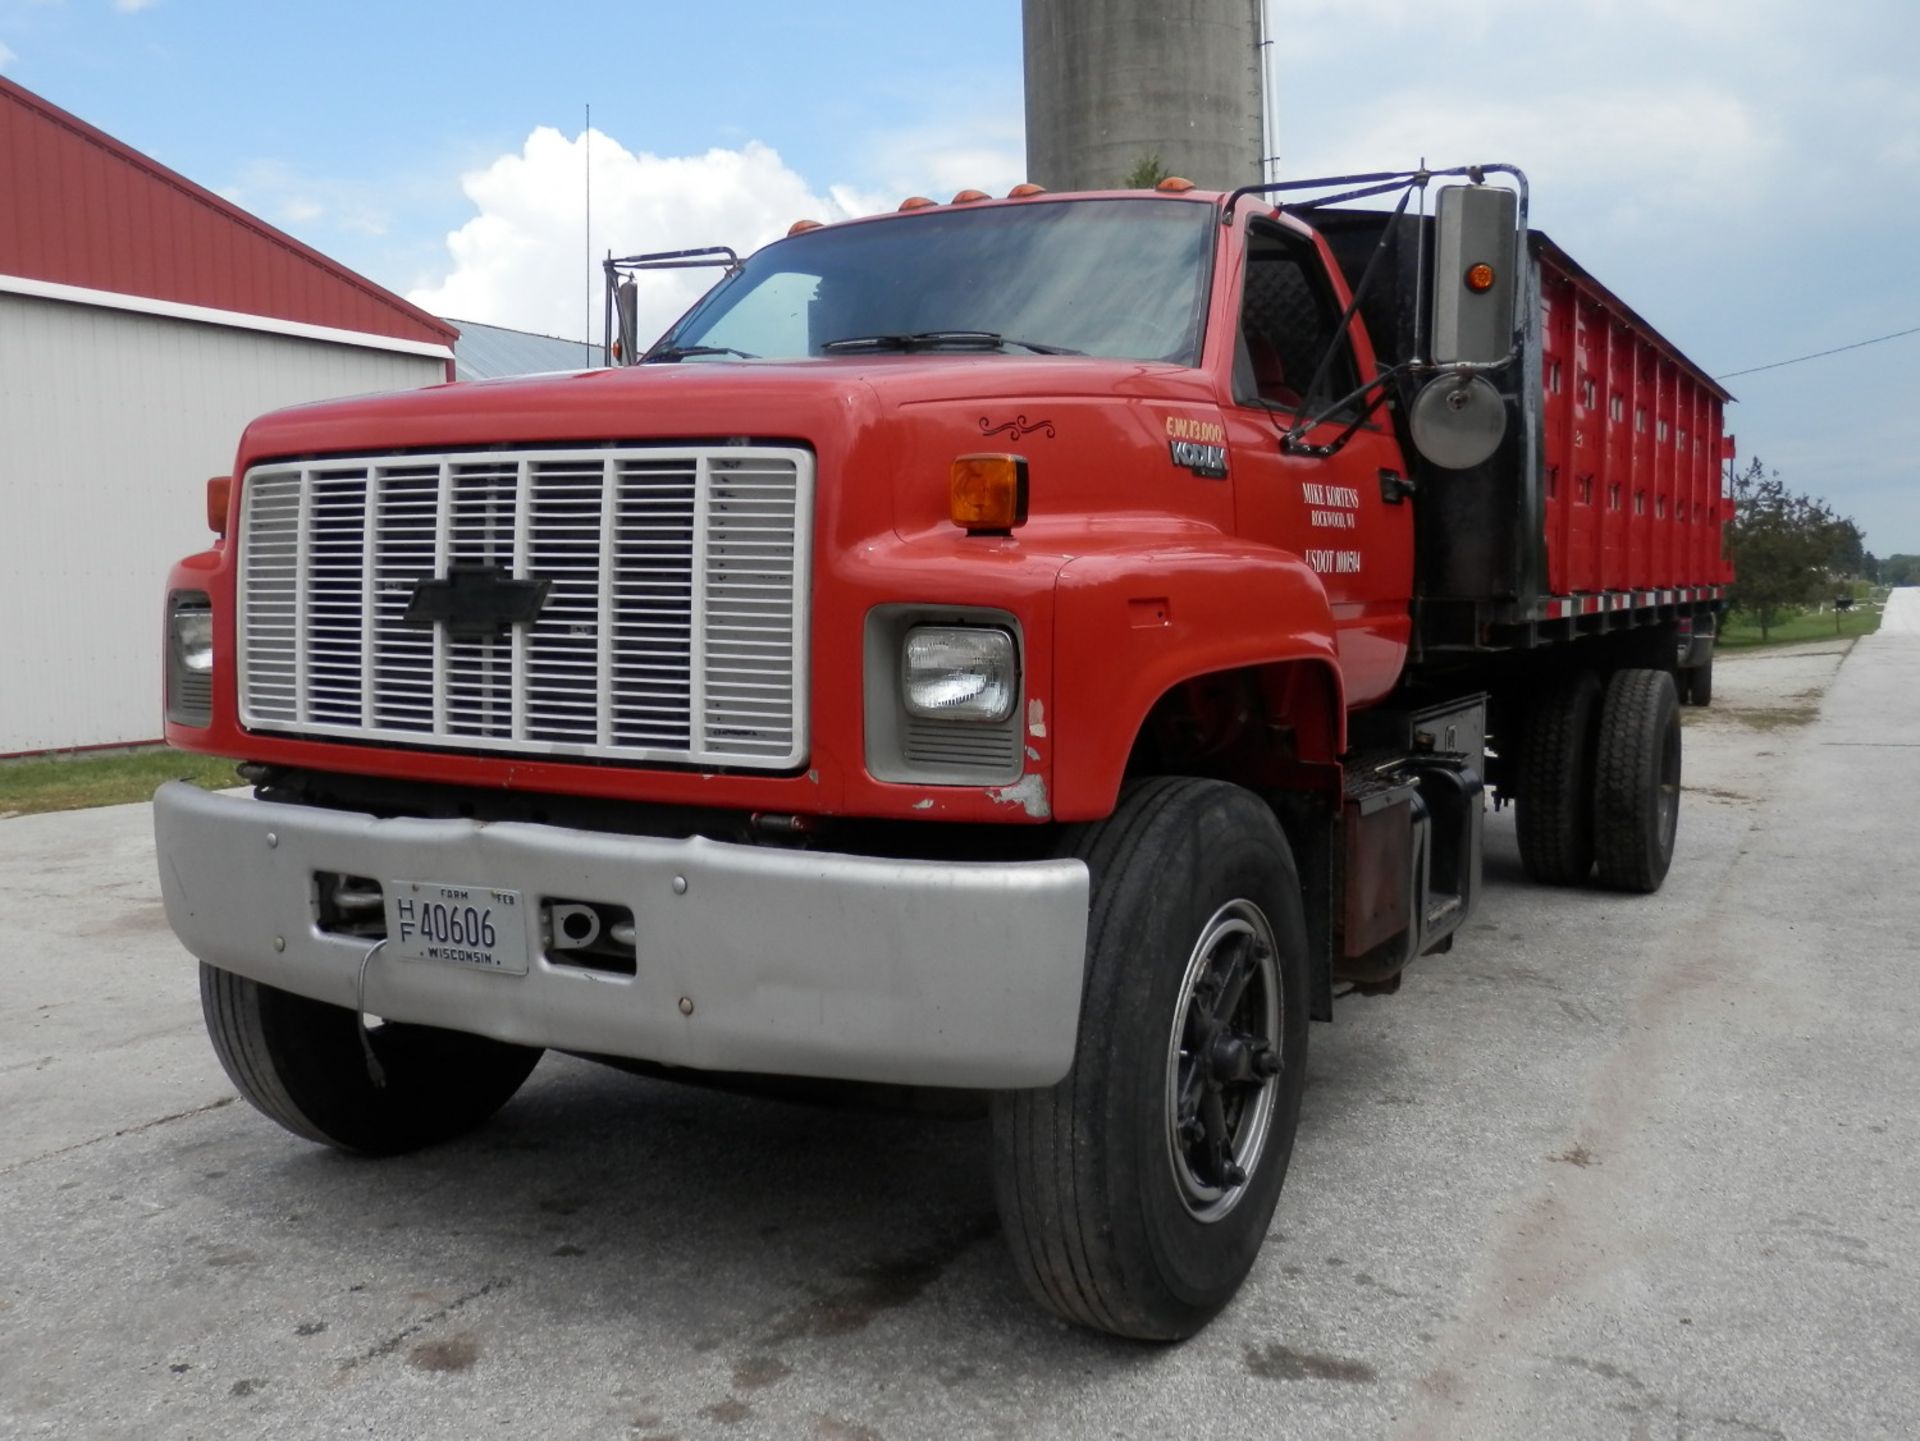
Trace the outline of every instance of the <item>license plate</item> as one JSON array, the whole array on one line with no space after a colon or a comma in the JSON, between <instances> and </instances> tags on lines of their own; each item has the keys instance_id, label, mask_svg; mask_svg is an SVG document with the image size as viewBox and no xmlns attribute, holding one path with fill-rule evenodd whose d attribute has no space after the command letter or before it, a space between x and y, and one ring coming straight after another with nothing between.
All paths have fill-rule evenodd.
<instances>
[{"instance_id":1,"label":"license plate","mask_svg":"<svg viewBox=\"0 0 1920 1441\"><path fill-rule=\"evenodd\" d=\"M404 880L388 882L383 886L388 952L403 958L446 962L502 974L525 975L529 969L527 934L521 895L518 891Z\"/></svg>"}]
</instances>

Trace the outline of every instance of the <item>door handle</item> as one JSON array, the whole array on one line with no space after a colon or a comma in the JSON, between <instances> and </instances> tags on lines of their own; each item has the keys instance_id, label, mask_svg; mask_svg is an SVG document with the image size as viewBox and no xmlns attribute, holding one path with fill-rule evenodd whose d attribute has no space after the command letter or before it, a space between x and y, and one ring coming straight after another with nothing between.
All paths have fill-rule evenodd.
<instances>
[{"instance_id":1,"label":"door handle","mask_svg":"<svg viewBox=\"0 0 1920 1441\"><path fill-rule=\"evenodd\" d=\"M1381 499L1388 504L1399 504L1416 492L1416 484L1411 478L1405 477L1390 469L1382 468L1378 473L1381 490Z\"/></svg>"}]
</instances>

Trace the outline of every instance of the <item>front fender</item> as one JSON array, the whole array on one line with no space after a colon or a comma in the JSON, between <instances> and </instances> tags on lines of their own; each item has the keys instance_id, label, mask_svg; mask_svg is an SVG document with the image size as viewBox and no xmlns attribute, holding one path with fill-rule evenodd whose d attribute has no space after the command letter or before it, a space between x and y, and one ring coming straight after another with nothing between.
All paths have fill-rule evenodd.
<instances>
[{"instance_id":1,"label":"front fender","mask_svg":"<svg viewBox=\"0 0 1920 1441\"><path fill-rule=\"evenodd\" d=\"M1332 616L1321 580L1299 557L1269 548L1224 538L1203 545L1085 555L1068 562L1056 581L1054 715L1045 719L1066 742L1056 747L1053 809L1056 820L1092 820L1111 813L1136 736L1151 708L1171 687L1206 674L1279 662L1306 662L1324 668L1336 714L1327 718L1337 751L1345 747L1344 703Z\"/></svg>"}]
</instances>

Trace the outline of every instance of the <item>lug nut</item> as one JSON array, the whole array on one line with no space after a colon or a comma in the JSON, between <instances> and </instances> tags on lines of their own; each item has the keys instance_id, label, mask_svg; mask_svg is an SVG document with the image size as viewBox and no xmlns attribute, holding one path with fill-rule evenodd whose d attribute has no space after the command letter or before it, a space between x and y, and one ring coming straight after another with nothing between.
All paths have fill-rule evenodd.
<instances>
[{"instance_id":1,"label":"lug nut","mask_svg":"<svg viewBox=\"0 0 1920 1441\"><path fill-rule=\"evenodd\" d=\"M1227 1185L1236 1186L1245 1184L1248 1179L1248 1174L1243 1167L1233 1162L1228 1162L1223 1169L1223 1176Z\"/></svg>"},{"instance_id":2,"label":"lug nut","mask_svg":"<svg viewBox=\"0 0 1920 1441\"><path fill-rule=\"evenodd\" d=\"M690 1016L694 1012L695 1006L691 998L682 996L679 1000L678 1007L681 1014Z\"/></svg>"}]
</instances>

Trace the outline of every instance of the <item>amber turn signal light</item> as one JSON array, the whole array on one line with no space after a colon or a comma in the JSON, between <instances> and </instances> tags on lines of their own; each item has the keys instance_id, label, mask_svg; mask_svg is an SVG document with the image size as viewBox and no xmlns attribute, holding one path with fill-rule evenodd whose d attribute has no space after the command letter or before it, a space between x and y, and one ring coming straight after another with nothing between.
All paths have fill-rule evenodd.
<instances>
[{"instance_id":1,"label":"amber turn signal light","mask_svg":"<svg viewBox=\"0 0 1920 1441\"><path fill-rule=\"evenodd\" d=\"M1465 275L1465 282L1469 290L1478 293L1483 293L1491 289L1495 282L1495 273L1493 267L1483 262L1470 266Z\"/></svg>"},{"instance_id":2,"label":"amber turn signal light","mask_svg":"<svg viewBox=\"0 0 1920 1441\"><path fill-rule=\"evenodd\" d=\"M955 457L950 470L950 517L953 523L970 532L1007 532L1026 521L1028 512L1028 470L1025 458L1007 454L974 454Z\"/></svg>"},{"instance_id":3,"label":"amber turn signal light","mask_svg":"<svg viewBox=\"0 0 1920 1441\"><path fill-rule=\"evenodd\" d=\"M232 486L232 477L223 475L209 478L206 484L206 518L209 528L218 536L224 537L227 532L227 522Z\"/></svg>"}]
</instances>

